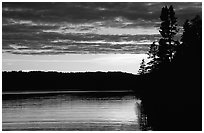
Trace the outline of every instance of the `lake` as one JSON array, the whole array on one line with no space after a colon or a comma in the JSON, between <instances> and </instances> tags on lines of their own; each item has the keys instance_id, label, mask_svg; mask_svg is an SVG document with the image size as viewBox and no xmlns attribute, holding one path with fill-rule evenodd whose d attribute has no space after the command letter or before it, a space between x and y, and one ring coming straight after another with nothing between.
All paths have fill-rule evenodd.
<instances>
[{"instance_id":1,"label":"lake","mask_svg":"<svg viewBox=\"0 0 204 133\"><path fill-rule=\"evenodd\" d=\"M129 131L141 130L141 123L140 119L141 113L140 105L141 101L134 96L131 92L82 92L76 92L64 92L38 93L34 92L30 93L3 93L2 108L2 130L11 130L15 131L22 130L53 130L72 131L76 130L83 131Z\"/></svg>"}]
</instances>

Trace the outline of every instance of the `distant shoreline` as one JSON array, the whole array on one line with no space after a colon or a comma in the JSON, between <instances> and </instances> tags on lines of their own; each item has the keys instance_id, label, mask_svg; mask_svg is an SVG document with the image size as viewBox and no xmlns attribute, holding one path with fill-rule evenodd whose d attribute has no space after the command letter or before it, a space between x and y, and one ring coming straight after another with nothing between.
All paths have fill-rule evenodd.
<instances>
[{"instance_id":1,"label":"distant shoreline","mask_svg":"<svg viewBox=\"0 0 204 133\"><path fill-rule=\"evenodd\" d=\"M95 90L97 91L32 91L28 92L30 91L15 92L2 92L2 95L10 95L19 94L17 95L23 94L21 95L26 94L54 94L59 93L57 94L64 93L93 93L91 92L96 93L105 93L103 92L107 93L111 93L115 92L113 93L128 92L134 92L131 90L107 90L109 91L105 90L103 91L99 91Z\"/></svg>"},{"instance_id":2,"label":"distant shoreline","mask_svg":"<svg viewBox=\"0 0 204 133\"><path fill-rule=\"evenodd\" d=\"M40 72L2 72L2 91L3 95L6 94L35 94L58 93L66 93L89 92L132 92L136 90L137 87L137 92L139 91L139 87L143 82L140 77L135 75L126 73L118 72L97 72L75 73L69 73L47 72L42 72L38 71Z\"/></svg>"}]
</instances>

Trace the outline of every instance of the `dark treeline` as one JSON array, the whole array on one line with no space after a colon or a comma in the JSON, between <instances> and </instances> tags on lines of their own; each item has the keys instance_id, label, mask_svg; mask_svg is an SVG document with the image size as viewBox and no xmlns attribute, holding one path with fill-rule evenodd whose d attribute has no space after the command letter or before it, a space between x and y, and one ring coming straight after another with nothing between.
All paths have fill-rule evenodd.
<instances>
[{"instance_id":1,"label":"dark treeline","mask_svg":"<svg viewBox=\"0 0 204 133\"><path fill-rule=\"evenodd\" d=\"M127 74L129 73L115 72L94 72L74 73L70 73L48 72L42 72L38 71L26 72L20 72L22 71L17 72L13 71L14 72L3 72L2 74L2 78L3 92L10 91L57 91L64 90L62 91L73 90L102 90L100 91L107 90L133 90L138 85L134 83L139 83L136 77L139 75Z\"/></svg>"},{"instance_id":2,"label":"dark treeline","mask_svg":"<svg viewBox=\"0 0 204 133\"><path fill-rule=\"evenodd\" d=\"M186 20L183 26L183 35L181 36L181 40L175 40L174 37L178 32L177 24L177 20L172 6L168 7L162 8L161 17L160 15L161 22L160 33L162 37L159 41L158 44L154 43L151 45L149 53L150 62L146 64L143 59L140 68L139 73L147 83L143 85L142 102L143 102L144 110L148 117L148 122L153 130L181 130L185 131L192 130L202 130L202 22L201 18L197 16L191 20Z\"/></svg>"}]
</instances>

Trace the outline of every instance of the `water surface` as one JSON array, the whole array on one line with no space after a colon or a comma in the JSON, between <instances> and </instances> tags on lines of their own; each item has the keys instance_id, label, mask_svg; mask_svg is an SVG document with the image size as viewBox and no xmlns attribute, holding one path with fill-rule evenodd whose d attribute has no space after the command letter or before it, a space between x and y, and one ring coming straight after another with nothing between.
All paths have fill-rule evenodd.
<instances>
[{"instance_id":1,"label":"water surface","mask_svg":"<svg viewBox=\"0 0 204 133\"><path fill-rule=\"evenodd\" d=\"M24 93L19 94L15 93L5 94L3 95L2 110L2 126L3 130L58 130L71 131L76 130L85 131L83 130L89 131L93 130L96 131L107 130L112 131L123 130L127 131L134 130L140 130L139 121L139 117L140 111L138 106L139 100L129 92L69 92L71 93L65 92L61 93L30 93L32 94Z\"/></svg>"}]
</instances>

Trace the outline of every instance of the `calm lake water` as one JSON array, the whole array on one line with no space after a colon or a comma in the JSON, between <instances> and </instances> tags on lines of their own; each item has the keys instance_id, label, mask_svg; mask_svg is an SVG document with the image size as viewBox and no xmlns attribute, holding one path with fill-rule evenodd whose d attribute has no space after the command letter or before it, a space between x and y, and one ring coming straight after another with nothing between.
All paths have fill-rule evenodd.
<instances>
[{"instance_id":1,"label":"calm lake water","mask_svg":"<svg viewBox=\"0 0 204 133\"><path fill-rule=\"evenodd\" d=\"M4 94L2 102L2 129L5 130L59 130L70 131L77 130L84 131L84 130L88 131L92 130L96 131L107 130L112 131L123 130L127 131L134 130L140 130L140 124L139 120L140 116L140 100L139 100L129 92L72 92L67 93L63 92L64 93L39 93L37 94L33 93L29 94L25 93L19 94Z\"/></svg>"}]
</instances>

